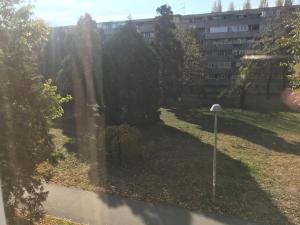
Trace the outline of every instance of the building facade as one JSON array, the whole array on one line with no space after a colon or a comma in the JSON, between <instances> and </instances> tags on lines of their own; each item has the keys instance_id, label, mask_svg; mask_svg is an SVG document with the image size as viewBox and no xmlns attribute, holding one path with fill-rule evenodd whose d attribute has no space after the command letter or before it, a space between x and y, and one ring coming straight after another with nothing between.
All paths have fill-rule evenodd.
<instances>
[{"instance_id":1,"label":"building facade","mask_svg":"<svg viewBox=\"0 0 300 225\"><path fill-rule=\"evenodd\" d=\"M241 58L247 54L253 54L253 45L256 39L260 37L266 24L270 22L272 18L281 16L286 7L270 7L262 9L257 9L230 11L226 12L188 15L174 15L174 23L179 27L195 29L198 35L198 39L207 65L207 74L204 82L208 92L217 92L231 84L238 73L241 63ZM132 20L136 26L138 31L145 39L150 41L154 36L155 18L150 19ZM117 21L113 22L104 22L96 24L101 30L107 38L116 30L126 24L126 21ZM287 9L292 10L298 8L298 5ZM281 84L278 80L278 89ZM63 29L71 29L69 26Z\"/></svg>"}]
</instances>

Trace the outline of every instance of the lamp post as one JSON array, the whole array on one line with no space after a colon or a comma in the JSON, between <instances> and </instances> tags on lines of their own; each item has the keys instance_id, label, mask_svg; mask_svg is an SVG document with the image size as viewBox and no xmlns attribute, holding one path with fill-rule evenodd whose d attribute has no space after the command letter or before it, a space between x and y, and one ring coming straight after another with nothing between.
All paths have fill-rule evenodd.
<instances>
[{"instance_id":1,"label":"lamp post","mask_svg":"<svg viewBox=\"0 0 300 225\"><path fill-rule=\"evenodd\" d=\"M2 225L6 225L6 221L4 209L4 205L2 193L2 187L1 178L0 180L0 224Z\"/></svg>"},{"instance_id":2,"label":"lamp post","mask_svg":"<svg viewBox=\"0 0 300 225\"><path fill-rule=\"evenodd\" d=\"M213 160L213 197L212 195L213 202L215 201L216 183L216 165L217 147L217 121L218 123L217 116L218 112L220 112L222 111L222 107L218 104L214 104L209 111L214 112L214 134L215 138L214 143Z\"/></svg>"}]
</instances>

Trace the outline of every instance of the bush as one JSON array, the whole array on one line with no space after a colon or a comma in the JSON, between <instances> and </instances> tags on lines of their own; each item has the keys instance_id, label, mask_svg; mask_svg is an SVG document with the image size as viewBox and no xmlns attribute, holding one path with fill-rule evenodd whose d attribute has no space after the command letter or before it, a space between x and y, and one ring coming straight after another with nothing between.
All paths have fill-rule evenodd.
<instances>
[{"instance_id":1,"label":"bush","mask_svg":"<svg viewBox=\"0 0 300 225\"><path fill-rule=\"evenodd\" d=\"M99 156L101 157L105 156L108 160L116 161L120 163L123 162L127 163L134 164L138 163L143 157L143 143L142 136L140 132L137 128L126 125L122 125L118 126L111 126L106 128L100 135L98 140L98 144Z\"/></svg>"}]
</instances>

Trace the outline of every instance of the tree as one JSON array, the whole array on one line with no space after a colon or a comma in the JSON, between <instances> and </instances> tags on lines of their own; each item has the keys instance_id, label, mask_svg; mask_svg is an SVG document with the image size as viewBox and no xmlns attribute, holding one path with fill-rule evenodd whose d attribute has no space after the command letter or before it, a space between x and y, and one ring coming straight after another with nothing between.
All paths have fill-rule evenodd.
<instances>
[{"instance_id":1,"label":"tree","mask_svg":"<svg viewBox=\"0 0 300 225\"><path fill-rule=\"evenodd\" d=\"M248 10L252 8L251 5L251 1L249 0L245 0L244 5L243 3L243 8L244 10Z\"/></svg>"},{"instance_id":2,"label":"tree","mask_svg":"<svg viewBox=\"0 0 300 225\"><path fill-rule=\"evenodd\" d=\"M255 47L261 50L261 53L271 55L288 55L288 48L281 43L282 38L289 36L289 35L291 28L290 22L295 19L294 15L295 14L288 9L284 8L283 8L281 12L281 16L273 16L268 18L266 22L266 26L263 27L262 33L261 37L257 40Z\"/></svg>"},{"instance_id":3,"label":"tree","mask_svg":"<svg viewBox=\"0 0 300 225\"><path fill-rule=\"evenodd\" d=\"M235 11L235 7L234 2L230 2L228 9L228 11Z\"/></svg>"},{"instance_id":4,"label":"tree","mask_svg":"<svg viewBox=\"0 0 300 225\"><path fill-rule=\"evenodd\" d=\"M53 163L55 159L54 146L52 142L52 137L49 132L50 122L54 119L62 116L63 112L61 104L69 99L61 97L57 92L57 88L51 84L51 81L43 82L42 77L38 74L37 61L38 51L40 51L48 36L48 30L43 21L32 18L31 7L22 6L15 0L9 1L0 1L0 113L0 178L2 182L3 198L6 216L10 224L15 224L15 208L22 206L30 220L31 224L45 214L41 203L47 198L47 193L44 189L43 184L44 181L48 182L52 174L48 171L41 171L37 169L39 165L48 161Z\"/></svg>"},{"instance_id":5,"label":"tree","mask_svg":"<svg viewBox=\"0 0 300 225\"><path fill-rule=\"evenodd\" d=\"M81 16L76 25L70 33L66 35L64 44L66 55L62 63L62 67L58 75L57 80L61 93L70 93L73 97L74 101L69 106L69 112L76 125L76 140L79 146L77 154L82 158L86 160L90 160L94 167L98 166L97 158L96 139L100 130L104 124L104 113L102 59L102 47L99 32L96 23L88 13L83 16ZM96 168L92 177L94 179L98 179Z\"/></svg>"},{"instance_id":6,"label":"tree","mask_svg":"<svg viewBox=\"0 0 300 225\"><path fill-rule=\"evenodd\" d=\"M158 56L160 64L160 71L161 75L160 82L162 94L162 101L163 105L167 105L174 104L178 99L181 95L182 76L183 58L183 50L180 41L177 40L175 36L174 31L176 27L173 21L173 13L169 5L163 5L156 10L159 15L156 20L155 29L155 38L153 44L155 50Z\"/></svg>"},{"instance_id":7,"label":"tree","mask_svg":"<svg viewBox=\"0 0 300 225\"><path fill-rule=\"evenodd\" d=\"M261 9L269 7L268 0L260 0L259 8Z\"/></svg>"},{"instance_id":8,"label":"tree","mask_svg":"<svg viewBox=\"0 0 300 225\"><path fill-rule=\"evenodd\" d=\"M284 5L285 6L292 6L293 4L293 0L285 0Z\"/></svg>"},{"instance_id":9,"label":"tree","mask_svg":"<svg viewBox=\"0 0 300 225\"><path fill-rule=\"evenodd\" d=\"M213 4L211 12L213 13L218 12L218 10L217 1L215 0Z\"/></svg>"},{"instance_id":10,"label":"tree","mask_svg":"<svg viewBox=\"0 0 300 225\"><path fill-rule=\"evenodd\" d=\"M285 50L286 55L291 56L288 58L291 75L289 75L290 84L294 91L295 90L299 90L300 88L300 75L299 77L300 71L299 67L300 59L300 13L296 11L296 17L290 18L286 20L286 24L288 24L287 28L286 33L285 33L277 38L277 42L280 48Z\"/></svg>"},{"instance_id":11,"label":"tree","mask_svg":"<svg viewBox=\"0 0 300 225\"><path fill-rule=\"evenodd\" d=\"M285 89L287 86L287 80L288 70L287 62L290 61L290 56L288 48L282 45L280 41L282 37L286 37L289 33L288 22L289 13L284 8L281 12L281 16L273 16L266 20L266 25L262 31L262 35L260 37L256 42L253 47L256 51L256 53L265 56L258 61L258 70L254 73L259 74L260 80L260 85L264 87L266 99L270 99L272 83L275 77L280 77L282 81L282 89ZM252 65L252 70L254 68Z\"/></svg>"},{"instance_id":12,"label":"tree","mask_svg":"<svg viewBox=\"0 0 300 225\"><path fill-rule=\"evenodd\" d=\"M295 13L296 17L291 18L286 22L287 26L287 30L286 35L279 37L279 41L276 42L279 43L280 47L286 49L288 56L288 63L286 63L289 67L290 74L288 77L290 85L291 90L287 90L283 96L283 99L288 106L292 109L296 111L300 111L300 18L299 20L300 15L299 11Z\"/></svg>"},{"instance_id":13,"label":"tree","mask_svg":"<svg viewBox=\"0 0 300 225\"><path fill-rule=\"evenodd\" d=\"M201 48L197 40L196 33L194 30L188 29L178 28L176 31L176 35L178 39L181 43L184 51L183 77L183 85L191 89L195 88L198 89L204 90L203 79L204 79L205 65L203 56L201 50Z\"/></svg>"},{"instance_id":14,"label":"tree","mask_svg":"<svg viewBox=\"0 0 300 225\"><path fill-rule=\"evenodd\" d=\"M66 47L69 43L65 41L67 35L68 36L69 36L69 32L59 28L53 28L50 33L49 38L42 50L41 55L39 58L39 70L46 78L51 79L55 81L57 80L58 72L60 71L62 62L67 55L68 53Z\"/></svg>"},{"instance_id":15,"label":"tree","mask_svg":"<svg viewBox=\"0 0 300 225\"><path fill-rule=\"evenodd\" d=\"M218 0L217 7L217 12L222 12L223 10L222 4L221 0Z\"/></svg>"},{"instance_id":16,"label":"tree","mask_svg":"<svg viewBox=\"0 0 300 225\"><path fill-rule=\"evenodd\" d=\"M231 85L230 89L224 92L230 96L235 95L239 97L239 106L241 109L245 109L246 107L246 97L248 93L253 91L254 87L255 84L251 81L250 77L252 73L251 72L251 63L245 63L245 64L241 66L239 70L239 74L235 81L234 81L233 85Z\"/></svg>"},{"instance_id":17,"label":"tree","mask_svg":"<svg viewBox=\"0 0 300 225\"><path fill-rule=\"evenodd\" d=\"M277 7L282 7L284 4L284 0L276 0L275 5Z\"/></svg>"},{"instance_id":18,"label":"tree","mask_svg":"<svg viewBox=\"0 0 300 225\"><path fill-rule=\"evenodd\" d=\"M159 102L160 98L159 81L159 67L155 53L144 40L142 36L137 32L133 22L129 21L126 26L118 31L105 43L104 50L104 64L105 116L107 125L119 125L125 123L132 125L142 125L153 124L159 120Z\"/></svg>"},{"instance_id":19,"label":"tree","mask_svg":"<svg viewBox=\"0 0 300 225\"><path fill-rule=\"evenodd\" d=\"M294 73L291 75L289 77L290 82L292 90L297 91L299 92L300 90L300 63L298 63L294 65L293 69ZM298 100L300 100L299 98Z\"/></svg>"},{"instance_id":20,"label":"tree","mask_svg":"<svg viewBox=\"0 0 300 225\"><path fill-rule=\"evenodd\" d=\"M219 1L215 0L213 5L212 12L222 12L222 4L221 0L217 0Z\"/></svg>"},{"instance_id":21,"label":"tree","mask_svg":"<svg viewBox=\"0 0 300 225\"><path fill-rule=\"evenodd\" d=\"M61 68L58 74L57 81L62 93L70 93L75 96L73 88L77 89L77 84L83 87L84 98L88 104L96 104L96 97L97 95L100 102L102 95L94 93L95 90L102 89L102 65L101 60L102 56L101 41L96 22L92 18L89 14L86 14L81 17L73 31L66 35L64 42L64 46L66 55L63 60ZM97 103L101 104L103 103L99 102Z\"/></svg>"},{"instance_id":22,"label":"tree","mask_svg":"<svg viewBox=\"0 0 300 225\"><path fill-rule=\"evenodd\" d=\"M287 79L288 69L287 62L291 61L291 56L290 52L291 46L286 46L283 40L290 37L290 33L292 21L297 21L297 17L291 12L290 8L282 8L280 17L278 16L273 16L266 20L266 25L262 31L262 34L254 46L254 48L258 50L261 54L275 56L281 60L273 60L271 68L278 68L277 71L282 71L282 74L278 74L275 76L282 76L282 89L286 88L287 84ZM269 88L273 80L272 78L274 74L271 73L271 70L264 72L263 76L266 83L266 95L267 99L270 94L269 92ZM270 62L265 62L267 66Z\"/></svg>"}]
</instances>

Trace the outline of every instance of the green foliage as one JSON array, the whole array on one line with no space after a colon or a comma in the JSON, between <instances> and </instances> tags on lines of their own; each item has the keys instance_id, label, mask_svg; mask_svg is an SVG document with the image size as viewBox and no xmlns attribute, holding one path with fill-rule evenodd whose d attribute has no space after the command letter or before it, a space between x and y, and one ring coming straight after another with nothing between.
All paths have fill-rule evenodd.
<instances>
[{"instance_id":1,"label":"green foliage","mask_svg":"<svg viewBox=\"0 0 300 225\"><path fill-rule=\"evenodd\" d=\"M294 74L289 76L289 81L290 79L291 86L293 90L300 90L300 65L299 63L295 65L294 68Z\"/></svg>"},{"instance_id":2,"label":"green foliage","mask_svg":"<svg viewBox=\"0 0 300 225\"><path fill-rule=\"evenodd\" d=\"M64 36L64 44L63 42L65 56L62 62L61 68L56 79L60 92L64 94L70 93L75 100L68 106L69 112L73 114L76 122L76 135L79 146L86 146L85 150L78 154L85 159L96 159L93 155L97 133L97 128L99 124L103 124L103 119L102 115L103 111L103 89L102 56L102 48L100 36L96 23L88 13L78 19L77 25Z\"/></svg>"},{"instance_id":3,"label":"green foliage","mask_svg":"<svg viewBox=\"0 0 300 225\"><path fill-rule=\"evenodd\" d=\"M291 30L293 22L298 20L299 16L292 12L291 12L289 8L282 8L281 12L281 16L274 16L269 18L266 23L267 24L264 28L261 37L258 41L256 46L260 49L262 54L274 55L289 56L290 54L292 45L288 45L287 41L284 40L288 39L288 41L291 37Z\"/></svg>"},{"instance_id":4,"label":"green foliage","mask_svg":"<svg viewBox=\"0 0 300 225\"><path fill-rule=\"evenodd\" d=\"M66 31L62 29L54 28L51 32L49 39L42 49L41 55L39 59L39 68L41 72L45 77L49 79L50 77L53 81L57 81L58 73L61 69L62 65L62 62L67 55L68 55L69 45L73 43L67 38L71 35ZM61 89L64 90L71 90L69 89ZM60 89L61 93L63 92Z\"/></svg>"},{"instance_id":5,"label":"green foliage","mask_svg":"<svg viewBox=\"0 0 300 225\"><path fill-rule=\"evenodd\" d=\"M204 89L204 84L203 84L205 69L205 64L204 60L199 43L197 39L196 33L194 30L188 29L178 28L176 31L176 36L178 40L180 40L182 46L184 51L183 77L182 81L184 87L191 88L200 89Z\"/></svg>"},{"instance_id":6,"label":"green foliage","mask_svg":"<svg viewBox=\"0 0 300 225\"><path fill-rule=\"evenodd\" d=\"M134 164L138 163L143 157L143 141L142 136L140 132L137 128L126 125L121 125L119 126L115 126L107 127L100 135L98 139L98 149L101 157L104 153L109 160Z\"/></svg>"},{"instance_id":7,"label":"green foliage","mask_svg":"<svg viewBox=\"0 0 300 225\"><path fill-rule=\"evenodd\" d=\"M105 43L104 50L104 61L103 65L104 73L104 82L105 114L106 124L111 125L118 125L123 123L127 123L131 125L136 125L153 124L159 120L159 96L160 98L158 64L156 56L152 49L149 47L140 34L138 34L134 25L129 21L127 25L118 31Z\"/></svg>"},{"instance_id":8,"label":"green foliage","mask_svg":"<svg viewBox=\"0 0 300 225\"><path fill-rule=\"evenodd\" d=\"M299 65L298 67L300 60L300 12L298 11L294 13L292 13L293 18L289 17L286 21L287 26L286 24L287 29L286 34L278 37L277 42L281 49L285 49L286 53L289 57L288 58L288 62L290 69L292 75L289 76L289 78L291 86L294 90L299 88L300 79L299 74Z\"/></svg>"},{"instance_id":9,"label":"green foliage","mask_svg":"<svg viewBox=\"0 0 300 225\"><path fill-rule=\"evenodd\" d=\"M50 117L47 119L54 119L59 118L63 116L64 111L62 107L62 104L70 101L73 98L69 95L63 97L58 93L58 89L57 87L52 85L52 80L50 79L51 80L46 80L43 85L42 94L43 101L48 103L51 102L51 103L48 107L49 112L47 113Z\"/></svg>"},{"instance_id":10,"label":"green foliage","mask_svg":"<svg viewBox=\"0 0 300 225\"><path fill-rule=\"evenodd\" d=\"M62 93L69 93L73 96L75 96L75 92L82 90L83 97L89 105L91 102L95 103L92 96L89 92L94 90L98 93L94 93L97 97L98 105L102 104L101 100L102 98L102 56L101 41L96 22L92 19L90 15L86 14L80 18L74 30L65 35L63 43L65 54L61 64L61 68L59 72L56 80Z\"/></svg>"},{"instance_id":11,"label":"green foliage","mask_svg":"<svg viewBox=\"0 0 300 225\"><path fill-rule=\"evenodd\" d=\"M267 24L264 29L260 39L257 42L255 48L259 49L260 53L267 55L271 55L278 58L278 60L272 60L273 64L273 68L278 68L281 73L276 75L282 77L283 81L287 80L287 74L291 73L293 69L294 54L298 51L297 49L298 43L294 37L298 36L293 34L293 28L299 20L299 16L293 10L292 12L290 8L284 7L281 10L281 16L274 16L269 18L266 23ZM267 88L271 81L272 76L276 74L276 71L269 69L269 71L266 71L265 75L267 75ZM292 63L292 65L288 64Z\"/></svg>"},{"instance_id":12,"label":"green foliage","mask_svg":"<svg viewBox=\"0 0 300 225\"><path fill-rule=\"evenodd\" d=\"M254 65L250 63L245 63L247 64L242 65L239 70L239 75L231 86L230 89L226 90L222 93L222 95L226 94L229 96L235 96L239 97L239 107L243 109L244 108L246 107L245 102L247 93L255 91L254 90L255 84L251 81L250 77L253 73L253 69Z\"/></svg>"},{"instance_id":13,"label":"green foliage","mask_svg":"<svg viewBox=\"0 0 300 225\"><path fill-rule=\"evenodd\" d=\"M30 7L20 7L16 10L16 1L0 1L0 35L5 38L0 38L0 150L0 171L6 216L10 223L14 225L15 213L15 208L21 204L31 222L42 217L44 213L42 203L47 198L47 193L43 187L43 181L49 181L50 173L40 173L36 170L38 165L47 161L54 162L53 154L54 148L51 135L49 133L49 126L52 119L62 116L61 104L69 100L70 96L65 98L56 93L56 87L52 86L50 80L43 83L42 78L37 71L37 59L39 51L46 40L48 33L48 29L42 21L33 19Z\"/></svg>"},{"instance_id":14,"label":"green foliage","mask_svg":"<svg viewBox=\"0 0 300 225\"><path fill-rule=\"evenodd\" d=\"M157 53L160 63L160 67L161 77L160 81L162 94L162 103L165 105L170 105L175 103L181 95L182 87L181 88L182 80L182 73L184 57L184 52L180 42L176 38L174 32L176 27L173 21L173 13L170 6L166 5L163 5L156 10L159 15L156 20L155 29L155 38L153 44L154 48Z\"/></svg>"}]
</instances>

